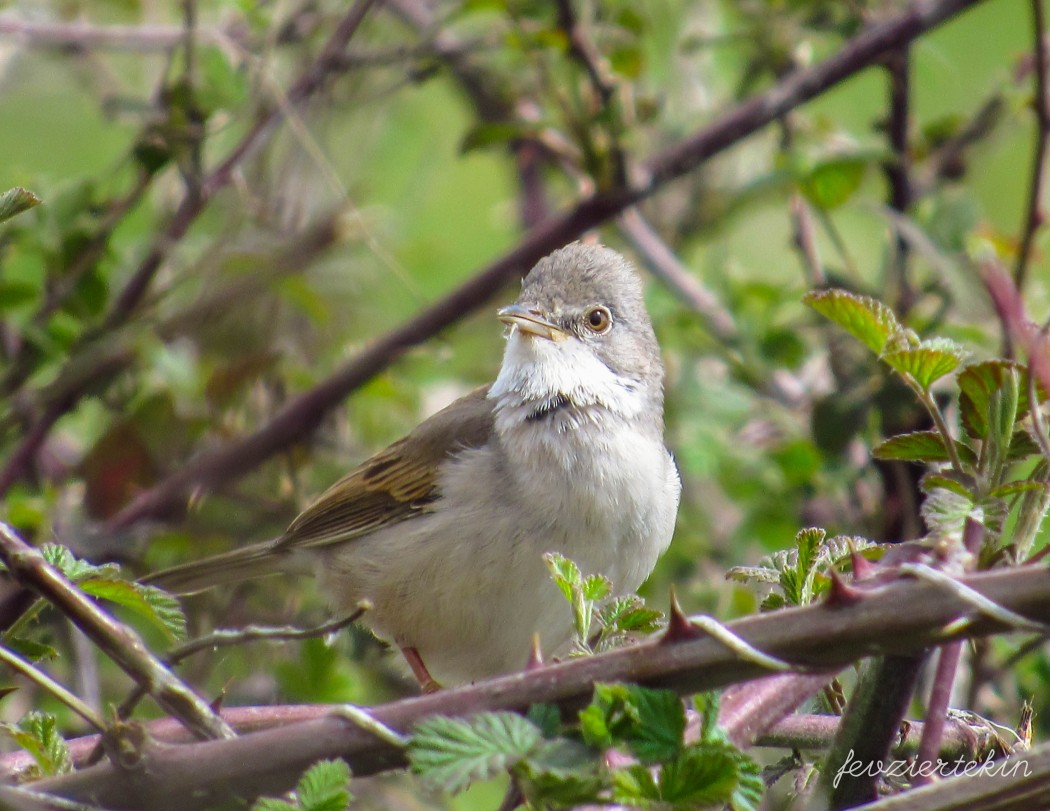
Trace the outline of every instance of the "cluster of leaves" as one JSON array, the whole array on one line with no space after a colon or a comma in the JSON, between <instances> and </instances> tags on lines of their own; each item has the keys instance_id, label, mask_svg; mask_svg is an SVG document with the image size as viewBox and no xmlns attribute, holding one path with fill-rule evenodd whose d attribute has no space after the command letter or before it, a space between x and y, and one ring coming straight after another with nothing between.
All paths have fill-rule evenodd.
<instances>
[{"instance_id":1,"label":"cluster of leaves","mask_svg":"<svg viewBox=\"0 0 1050 811\"><path fill-rule=\"evenodd\" d=\"M511 713L483 713L467 718L432 717L417 725L408 747L412 768L425 782L448 792L462 791L471 781L488 779L508 771L528 803L534 808L566 808L588 803L619 803L637 807L684 809L723 805L738 811L757 808L764 787L757 764L727 741L716 725L718 701L707 695L695 698L700 730L694 740L687 740L687 715L681 699L672 692L622 684L597 684L591 703L571 722L563 722L557 710L547 705L533 706L525 717Z\"/></svg>"},{"instance_id":2,"label":"cluster of leaves","mask_svg":"<svg viewBox=\"0 0 1050 811\"><path fill-rule=\"evenodd\" d=\"M878 547L869 540L855 536L837 536L829 538L825 530L820 528L805 528L796 533L793 548L773 553L756 566L738 566L729 570L727 578L738 582L771 585L778 589L767 594L761 604L761 610L773 610L788 606L797 607L811 604L827 593L831 583L828 571L842 571L851 561L852 555L859 553L878 554Z\"/></svg>"},{"instance_id":3,"label":"cluster of leaves","mask_svg":"<svg viewBox=\"0 0 1050 811\"><path fill-rule=\"evenodd\" d=\"M605 575L595 574L584 576L575 562L558 553L548 553L544 557L552 578L571 607L574 632L574 652L578 655L586 655L600 652L624 645L642 635L653 633L662 626L663 612L647 607L642 598L634 594L611 596L612 583Z\"/></svg>"},{"instance_id":4,"label":"cluster of leaves","mask_svg":"<svg viewBox=\"0 0 1050 811\"><path fill-rule=\"evenodd\" d=\"M921 512L934 539L960 539L967 519L978 522L986 531L980 559L981 566L1023 560L1030 550L1050 502L1050 469L1039 445L1030 430L1028 418L1040 419L1031 401L1046 398L1024 367L1015 362L997 358L963 366L966 352L958 344L943 338L920 340L913 331L903 326L888 307L874 299L835 289L811 292L804 302L852 334L891 367L929 412L935 428L891 437L872 449L876 458L921 463L933 467L921 482L926 495ZM958 390L959 435L952 433L932 386L955 371ZM1004 524L1013 507L1019 517L1008 542L1003 541Z\"/></svg>"}]
</instances>

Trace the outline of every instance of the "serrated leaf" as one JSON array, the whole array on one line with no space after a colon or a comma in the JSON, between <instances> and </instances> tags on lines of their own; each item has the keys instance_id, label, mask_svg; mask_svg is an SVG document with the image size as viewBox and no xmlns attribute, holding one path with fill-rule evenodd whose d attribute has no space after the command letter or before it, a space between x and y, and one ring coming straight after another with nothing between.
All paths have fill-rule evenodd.
<instances>
[{"instance_id":1,"label":"serrated leaf","mask_svg":"<svg viewBox=\"0 0 1050 811\"><path fill-rule=\"evenodd\" d=\"M544 560L551 574L552 578L562 592L566 600L572 601L573 587L580 585L581 575L578 566L571 560L558 553L548 553L544 555Z\"/></svg>"},{"instance_id":2,"label":"serrated leaf","mask_svg":"<svg viewBox=\"0 0 1050 811\"><path fill-rule=\"evenodd\" d=\"M0 223L40 204L41 200L33 192L21 187L15 187L0 195Z\"/></svg>"},{"instance_id":3,"label":"serrated leaf","mask_svg":"<svg viewBox=\"0 0 1050 811\"><path fill-rule=\"evenodd\" d=\"M90 578L79 582L80 588L86 593L125 607L154 624L175 639L185 638L186 628L186 620L177 599L173 596L156 587L120 580Z\"/></svg>"},{"instance_id":4,"label":"serrated leaf","mask_svg":"<svg viewBox=\"0 0 1050 811\"><path fill-rule=\"evenodd\" d=\"M935 474L928 474L921 479L920 484L923 491L927 493L932 493L935 489L940 488L951 491L963 498L969 499L973 498L972 490L963 483L950 476Z\"/></svg>"},{"instance_id":5,"label":"serrated leaf","mask_svg":"<svg viewBox=\"0 0 1050 811\"><path fill-rule=\"evenodd\" d=\"M319 761L306 771L298 783L295 794L302 811L347 811L351 797L349 787L351 775L349 766L341 759Z\"/></svg>"},{"instance_id":6,"label":"serrated leaf","mask_svg":"<svg viewBox=\"0 0 1050 811\"><path fill-rule=\"evenodd\" d=\"M950 458L943 438L940 433L934 430L928 430L897 435L885 440L872 449L872 455L877 459L931 463L932 462L948 462Z\"/></svg>"},{"instance_id":7,"label":"serrated leaf","mask_svg":"<svg viewBox=\"0 0 1050 811\"><path fill-rule=\"evenodd\" d=\"M1004 498L1022 493L1042 491L1047 491L1050 486L1046 482L1026 481L1019 481L1015 482L1010 482L993 489L988 495L995 498Z\"/></svg>"},{"instance_id":8,"label":"serrated leaf","mask_svg":"<svg viewBox=\"0 0 1050 811\"><path fill-rule=\"evenodd\" d=\"M911 376L923 389L927 389L937 380L952 372L960 365L966 354L962 347L947 339L935 339L923 342L918 347L909 347L882 354L882 359L899 373Z\"/></svg>"},{"instance_id":9,"label":"serrated leaf","mask_svg":"<svg viewBox=\"0 0 1050 811\"><path fill-rule=\"evenodd\" d=\"M581 586L583 597L588 600L596 602L605 598L610 594L612 587L612 582L606 577L602 575L590 575L584 579Z\"/></svg>"},{"instance_id":10,"label":"serrated leaf","mask_svg":"<svg viewBox=\"0 0 1050 811\"><path fill-rule=\"evenodd\" d=\"M779 582L780 576L780 572L774 568L757 566L736 566L728 570L725 576L727 580L744 583L763 583L774 584Z\"/></svg>"},{"instance_id":11,"label":"serrated leaf","mask_svg":"<svg viewBox=\"0 0 1050 811\"><path fill-rule=\"evenodd\" d=\"M700 729L700 741L723 740L723 735L717 724L718 716L720 709L720 694L713 691L693 695L693 701L694 709L700 717L701 724Z\"/></svg>"},{"instance_id":12,"label":"serrated leaf","mask_svg":"<svg viewBox=\"0 0 1050 811\"><path fill-rule=\"evenodd\" d=\"M468 719L449 718L438 716L425 719L417 725L408 746L408 754L412 769L429 783L451 792L461 791L473 780L488 779L520 762L536 749L543 740L540 730L525 718L510 712L480 713Z\"/></svg>"},{"instance_id":13,"label":"serrated leaf","mask_svg":"<svg viewBox=\"0 0 1050 811\"><path fill-rule=\"evenodd\" d=\"M938 536L961 537L963 524L972 511L974 505L971 499L951 490L937 489L930 493L921 505L920 512L931 533Z\"/></svg>"},{"instance_id":14,"label":"serrated leaf","mask_svg":"<svg viewBox=\"0 0 1050 811\"><path fill-rule=\"evenodd\" d=\"M15 724L0 724L0 731L4 732L33 757L40 775L49 776L65 773L72 771L72 762L67 743L57 731L55 715L32 710Z\"/></svg>"},{"instance_id":15,"label":"serrated leaf","mask_svg":"<svg viewBox=\"0 0 1050 811\"><path fill-rule=\"evenodd\" d=\"M663 766L660 776L659 787L660 798L679 807L701 807L722 805L729 802L737 785L738 777L737 759L728 747L715 745L700 744L684 751L677 757Z\"/></svg>"},{"instance_id":16,"label":"serrated leaf","mask_svg":"<svg viewBox=\"0 0 1050 811\"><path fill-rule=\"evenodd\" d=\"M40 546L40 552L48 563L59 570L68 579L72 582L77 583L87 578L92 578L100 580L116 580L120 578L120 567L115 564L96 565L76 557L66 546L50 543Z\"/></svg>"},{"instance_id":17,"label":"serrated leaf","mask_svg":"<svg viewBox=\"0 0 1050 811\"><path fill-rule=\"evenodd\" d=\"M596 748L625 744L643 764L657 763L671 758L681 749L686 719L681 699L673 691L644 688L636 685L616 684L597 684L592 704L580 712L581 728L585 741Z\"/></svg>"},{"instance_id":18,"label":"serrated leaf","mask_svg":"<svg viewBox=\"0 0 1050 811\"><path fill-rule=\"evenodd\" d=\"M858 295L837 289L812 291L803 297L803 302L844 329L863 343L876 354L881 354L892 336L902 329L891 308L872 298Z\"/></svg>"},{"instance_id":19,"label":"serrated leaf","mask_svg":"<svg viewBox=\"0 0 1050 811\"><path fill-rule=\"evenodd\" d=\"M958 375L956 381L960 389L959 403L961 420L964 428L972 438L987 439L989 428L989 414L992 394L1006 385L1018 392L1014 419L1019 421L1027 415L1029 408L1027 386L1024 382L1025 370L1017 363L1001 360L993 360L967 366Z\"/></svg>"},{"instance_id":20,"label":"serrated leaf","mask_svg":"<svg viewBox=\"0 0 1050 811\"><path fill-rule=\"evenodd\" d=\"M283 800L278 798L263 797L256 800L251 807L251 811L301 811L300 806Z\"/></svg>"},{"instance_id":21,"label":"serrated leaf","mask_svg":"<svg viewBox=\"0 0 1050 811\"><path fill-rule=\"evenodd\" d=\"M663 616L662 612L646 607L643 600L635 594L618 597L602 606L598 613L598 618L602 626L612 632L639 632L648 633L658 629Z\"/></svg>"},{"instance_id":22,"label":"serrated leaf","mask_svg":"<svg viewBox=\"0 0 1050 811\"><path fill-rule=\"evenodd\" d=\"M611 774L612 780L613 798L615 802L628 805L647 807L660 800L660 793L654 777L647 767L635 764L617 769Z\"/></svg>"}]
</instances>

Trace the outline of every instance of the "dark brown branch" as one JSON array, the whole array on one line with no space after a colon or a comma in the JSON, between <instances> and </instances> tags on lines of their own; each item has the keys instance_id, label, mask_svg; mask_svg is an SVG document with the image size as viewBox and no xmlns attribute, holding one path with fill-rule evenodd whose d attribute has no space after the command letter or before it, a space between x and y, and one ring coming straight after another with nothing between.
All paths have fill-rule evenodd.
<instances>
[{"instance_id":1,"label":"dark brown branch","mask_svg":"<svg viewBox=\"0 0 1050 811\"><path fill-rule=\"evenodd\" d=\"M287 790L307 766L323 758L344 757L359 777L404 765L404 752L342 717L331 716L243 736L236 739L174 746L150 745L136 768L126 772L107 763L73 774L40 781L33 787L72 799L90 798L105 807L171 809L202 804L235 794L245 797ZM1000 622L974 613L974 607L953 591L926 580L901 580L870 590L860 590L857 599L757 615L731 623L729 629L752 646L774 656L814 670L832 671L869 654L909 655L962 636L957 620L962 616L974 618L965 635L982 635L1007 630ZM592 657L577 659L436 694L388 704L370 711L373 719L394 730L407 733L417 721L432 714L467 715L485 710L523 710L536 702L555 703L570 712L588 702L595 681L629 681L690 694L765 675L761 665L746 660L700 631L674 643L655 640ZM993 602L1028 617L1050 616L1050 576L1042 566L976 574L961 581Z\"/></svg>"},{"instance_id":2,"label":"dark brown branch","mask_svg":"<svg viewBox=\"0 0 1050 811\"><path fill-rule=\"evenodd\" d=\"M73 585L57 570L48 563L39 550L28 545L6 524L0 523L0 557L11 573L21 584L30 588L46 599L67 617L107 655L168 712L183 723L194 734L202 739L231 737L235 734L208 705L149 652L141 638L130 628L116 621Z\"/></svg>"},{"instance_id":3,"label":"dark brown branch","mask_svg":"<svg viewBox=\"0 0 1050 811\"><path fill-rule=\"evenodd\" d=\"M910 48L903 47L890 53L886 59L886 68L889 75L890 92L887 134L892 157L883 167L889 186L889 205L892 210L902 215L906 213L912 203L912 195L910 177L909 125L911 117L910 108ZM896 287L896 302L894 309L904 317L913 305L914 294L907 274L909 246L903 234L898 233L891 258L892 274Z\"/></svg>"},{"instance_id":4,"label":"dark brown branch","mask_svg":"<svg viewBox=\"0 0 1050 811\"><path fill-rule=\"evenodd\" d=\"M1029 193L1024 222L1013 275L1016 287L1023 292L1036 234L1045 221L1042 205L1048 147L1050 143L1050 102L1047 85L1050 62L1047 49L1047 25L1043 0L1032 0L1033 26L1034 78L1035 87L1033 107L1036 115L1037 129L1030 179Z\"/></svg>"},{"instance_id":5,"label":"dark brown branch","mask_svg":"<svg viewBox=\"0 0 1050 811\"><path fill-rule=\"evenodd\" d=\"M137 498L114 518L110 528L125 527L141 519L169 514L180 508L190 489L208 489L242 475L277 452L306 437L319 424L326 412L405 353L489 301L513 277L523 275L540 258L611 218L789 111L879 60L886 51L903 45L980 0L935 0L917 3L901 15L864 31L826 61L785 78L772 89L737 106L689 138L652 157L643 166L644 185L585 199L573 208L538 225L516 247L410 321L376 341L369 349L317 386L294 399L264 427L228 447L205 453Z\"/></svg>"}]
</instances>

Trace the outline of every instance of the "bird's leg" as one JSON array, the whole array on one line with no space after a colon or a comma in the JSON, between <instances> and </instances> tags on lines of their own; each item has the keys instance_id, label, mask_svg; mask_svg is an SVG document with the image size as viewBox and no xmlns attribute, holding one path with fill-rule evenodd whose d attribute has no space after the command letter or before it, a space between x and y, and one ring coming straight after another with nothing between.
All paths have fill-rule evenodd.
<instances>
[{"instance_id":1,"label":"bird's leg","mask_svg":"<svg viewBox=\"0 0 1050 811\"><path fill-rule=\"evenodd\" d=\"M432 694L442 689L442 687L430 674L419 653L416 648L407 646L400 649L412 672L419 683L423 694Z\"/></svg>"}]
</instances>

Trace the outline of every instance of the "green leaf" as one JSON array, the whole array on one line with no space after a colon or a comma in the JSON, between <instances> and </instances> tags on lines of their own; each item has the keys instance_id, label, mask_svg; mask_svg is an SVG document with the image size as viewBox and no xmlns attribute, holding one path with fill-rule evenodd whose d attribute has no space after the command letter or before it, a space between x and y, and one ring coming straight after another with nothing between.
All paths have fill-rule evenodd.
<instances>
[{"instance_id":1,"label":"green leaf","mask_svg":"<svg viewBox=\"0 0 1050 811\"><path fill-rule=\"evenodd\" d=\"M587 600L594 602L604 599L610 594L612 587L612 582L606 577L602 575L590 575L584 579L581 587L583 596Z\"/></svg>"},{"instance_id":2,"label":"green leaf","mask_svg":"<svg viewBox=\"0 0 1050 811\"><path fill-rule=\"evenodd\" d=\"M177 598L158 588L128 581L91 578L80 582L81 589L86 593L127 608L163 630L174 639L186 638L186 621Z\"/></svg>"},{"instance_id":3,"label":"green leaf","mask_svg":"<svg viewBox=\"0 0 1050 811\"><path fill-rule=\"evenodd\" d=\"M20 187L15 187L0 195L0 223L40 204L41 200L32 192Z\"/></svg>"},{"instance_id":4,"label":"green leaf","mask_svg":"<svg viewBox=\"0 0 1050 811\"><path fill-rule=\"evenodd\" d=\"M526 718L537 727L545 738L554 738L561 729L561 715L557 707L551 704L540 703L531 705L526 714Z\"/></svg>"},{"instance_id":5,"label":"green leaf","mask_svg":"<svg viewBox=\"0 0 1050 811\"><path fill-rule=\"evenodd\" d=\"M321 761L310 767L300 780L295 793L301 808L305 811L345 811L349 805L351 797L349 787L351 776L350 769L346 762L340 759Z\"/></svg>"},{"instance_id":6,"label":"green leaf","mask_svg":"<svg viewBox=\"0 0 1050 811\"><path fill-rule=\"evenodd\" d=\"M573 586L579 587L581 580L581 575L578 566L571 560L558 553L548 553L544 555L544 560L551 574L552 578L562 592L566 600L572 601Z\"/></svg>"},{"instance_id":7,"label":"green leaf","mask_svg":"<svg viewBox=\"0 0 1050 811\"><path fill-rule=\"evenodd\" d=\"M643 764L657 763L673 757L681 749L686 719L681 699L672 691L658 690L623 684L596 684L593 702L580 713L581 731L587 743L599 749L625 744Z\"/></svg>"},{"instance_id":8,"label":"green leaf","mask_svg":"<svg viewBox=\"0 0 1050 811\"><path fill-rule=\"evenodd\" d=\"M412 769L427 782L450 792L462 791L472 780L488 779L518 763L535 751L544 739L539 729L522 716L508 712L480 713L468 719L449 718L438 716L425 719L417 725L408 746L408 754Z\"/></svg>"},{"instance_id":9,"label":"green leaf","mask_svg":"<svg viewBox=\"0 0 1050 811\"><path fill-rule=\"evenodd\" d=\"M1004 484L992 490L989 494L990 497L999 498L1003 498L1022 493L1033 492L1046 492L1050 486L1046 482L1028 481L1017 481Z\"/></svg>"},{"instance_id":10,"label":"green leaf","mask_svg":"<svg viewBox=\"0 0 1050 811\"><path fill-rule=\"evenodd\" d=\"M923 491L927 493L931 493L938 488L942 488L953 492L963 498L972 500L974 496L971 487L951 476L938 474L928 474L921 479L920 485Z\"/></svg>"},{"instance_id":11,"label":"green leaf","mask_svg":"<svg viewBox=\"0 0 1050 811\"><path fill-rule=\"evenodd\" d=\"M875 458L885 460L896 460L928 463L933 462L949 462L950 457L941 434L934 430L928 430L896 435L884 441L872 449L872 454Z\"/></svg>"},{"instance_id":12,"label":"green leaf","mask_svg":"<svg viewBox=\"0 0 1050 811\"><path fill-rule=\"evenodd\" d=\"M661 799L660 792L655 779L647 767L635 764L615 770L612 774L613 799L619 803L646 807Z\"/></svg>"},{"instance_id":13,"label":"green leaf","mask_svg":"<svg viewBox=\"0 0 1050 811\"><path fill-rule=\"evenodd\" d=\"M646 607L643 600L635 594L616 598L602 606L598 612L598 618L604 630L610 633L651 633L659 629L663 616L662 612Z\"/></svg>"},{"instance_id":14,"label":"green leaf","mask_svg":"<svg viewBox=\"0 0 1050 811\"><path fill-rule=\"evenodd\" d=\"M910 375L925 390L937 380L952 372L960 365L966 354L962 347L947 339L934 339L923 342L917 347L907 347L882 354L882 359L899 373Z\"/></svg>"},{"instance_id":15,"label":"green leaf","mask_svg":"<svg viewBox=\"0 0 1050 811\"><path fill-rule=\"evenodd\" d=\"M56 649L49 645L23 637L5 637L3 644L12 651L33 662L54 659L58 656Z\"/></svg>"},{"instance_id":16,"label":"green leaf","mask_svg":"<svg viewBox=\"0 0 1050 811\"><path fill-rule=\"evenodd\" d=\"M39 774L43 776L51 776L72 771L72 762L67 744L60 734L56 731L56 720L54 715L36 711L28 712L17 724L0 723L0 731L4 732L33 757Z\"/></svg>"},{"instance_id":17,"label":"green leaf","mask_svg":"<svg viewBox=\"0 0 1050 811\"><path fill-rule=\"evenodd\" d=\"M659 784L661 799L680 807L699 807L721 805L729 802L737 785L738 779L737 757L728 747L703 744L686 749L676 758L662 767Z\"/></svg>"},{"instance_id":18,"label":"green leaf","mask_svg":"<svg viewBox=\"0 0 1050 811\"><path fill-rule=\"evenodd\" d=\"M921 514L932 535L936 537L961 537L963 524L966 518L971 515L974 505L970 498L952 490L944 489L934 489L923 502L920 509Z\"/></svg>"},{"instance_id":19,"label":"green leaf","mask_svg":"<svg viewBox=\"0 0 1050 811\"><path fill-rule=\"evenodd\" d=\"M114 564L95 565L77 558L67 547L56 544L48 543L40 546L40 552L48 563L59 570L69 580L76 583L88 578L111 580L117 580L120 576L120 567Z\"/></svg>"},{"instance_id":20,"label":"green leaf","mask_svg":"<svg viewBox=\"0 0 1050 811\"><path fill-rule=\"evenodd\" d=\"M803 297L803 302L844 329L878 354L882 353L891 336L901 331L901 327L894 314L887 306L872 298L858 295L839 289L811 291Z\"/></svg>"},{"instance_id":21,"label":"green leaf","mask_svg":"<svg viewBox=\"0 0 1050 811\"><path fill-rule=\"evenodd\" d=\"M801 191L808 201L818 208L827 211L843 204L856 192L862 182L869 164L867 159L851 156L845 156L826 161L812 170L801 182Z\"/></svg>"},{"instance_id":22,"label":"green leaf","mask_svg":"<svg viewBox=\"0 0 1050 811\"><path fill-rule=\"evenodd\" d=\"M1021 385L1024 371L1020 365L1010 361L993 360L967 366L957 377L957 383L960 389L959 407L962 424L969 436L981 439L987 438L989 429L989 416L992 394L1006 386L1018 393L1014 420L1021 420L1027 415L1029 407L1026 385Z\"/></svg>"}]
</instances>

